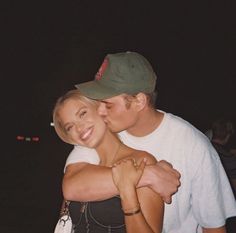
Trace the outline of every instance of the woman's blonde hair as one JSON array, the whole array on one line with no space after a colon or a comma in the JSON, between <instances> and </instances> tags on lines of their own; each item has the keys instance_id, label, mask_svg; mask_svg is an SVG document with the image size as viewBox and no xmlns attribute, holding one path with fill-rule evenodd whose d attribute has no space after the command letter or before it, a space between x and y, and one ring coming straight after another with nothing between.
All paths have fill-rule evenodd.
<instances>
[{"instance_id":1,"label":"woman's blonde hair","mask_svg":"<svg viewBox=\"0 0 236 233\"><path fill-rule=\"evenodd\" d=\"M62 96L58 98L55 105L53 109L53 121L55 130L60 139L65 142L74 145L75 143L69 138L67 133L62 125L61 119L60 119L59 115L59 111L60 109L66 101L71 99L78 100L83 102L88 103L95 107L97 107L97 103L99 103L95 100L90 99L81 94L78 89L74 89L67 92Z\"/></svg>"}]
</instances>

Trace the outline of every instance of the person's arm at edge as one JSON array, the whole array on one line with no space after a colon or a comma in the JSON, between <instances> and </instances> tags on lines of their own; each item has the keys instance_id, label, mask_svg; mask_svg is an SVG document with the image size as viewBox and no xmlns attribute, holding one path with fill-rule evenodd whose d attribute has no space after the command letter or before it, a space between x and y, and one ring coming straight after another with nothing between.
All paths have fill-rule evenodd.
<instances>
[{"instance_id":1,"label":"person's arm at edge","mask_svg":"<svg viewBox=\"0 0 236 233\"><path fill-rule=\"evenodd\" d=\"M111 168L79 162L67 166L63 180L63 194L65 199L75 201L93 201L104 200L109 198L118 194L118 191L113 182ZM171 195L176 192L180 184L180 175L168 162L164 161L160 161L155 165L146 166L138 187L143 187L147 186L151 188L156 192L161 195L162 199L167 203L171 203Z\"/></svg>"}]
</instances>

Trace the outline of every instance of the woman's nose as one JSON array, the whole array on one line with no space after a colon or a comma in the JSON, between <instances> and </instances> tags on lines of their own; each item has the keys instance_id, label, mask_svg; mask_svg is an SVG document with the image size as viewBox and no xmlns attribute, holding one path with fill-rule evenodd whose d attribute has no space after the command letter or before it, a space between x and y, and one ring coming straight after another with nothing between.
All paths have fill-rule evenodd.
<instances>
[{"instance_id":1,"label":"woman's nose","mask_svg":"<svg viewBox=\"0 0 236 233\"><path fill-rule=\"evenodd\" d=\"M75 126L77 134L78 133L80 133L83 127L81 123L77 123Z\"/></svg>"}]
</instances>

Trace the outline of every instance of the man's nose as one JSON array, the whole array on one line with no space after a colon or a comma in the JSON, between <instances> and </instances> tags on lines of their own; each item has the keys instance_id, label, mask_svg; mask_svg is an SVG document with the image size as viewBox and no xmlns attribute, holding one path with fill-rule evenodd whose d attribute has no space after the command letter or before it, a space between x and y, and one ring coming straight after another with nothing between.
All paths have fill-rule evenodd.
<instances>
[{"instance_id":1,"label":"man's nose","mask_svg":"<svg viewBox=\"0 0 236 233\"><path fill-rule=\"evenodd\" d=\"M101 116L106 116L107 114L106 104L102 102L100 102L98 108L98 114Z\"/></svg>"}]
</instances>

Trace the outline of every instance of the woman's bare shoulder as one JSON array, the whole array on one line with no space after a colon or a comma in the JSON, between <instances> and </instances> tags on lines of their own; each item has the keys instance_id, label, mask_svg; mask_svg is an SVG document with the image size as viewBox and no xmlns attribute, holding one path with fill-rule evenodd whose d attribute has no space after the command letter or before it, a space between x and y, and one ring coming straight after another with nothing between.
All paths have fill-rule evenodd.
<instances>
[{"instance_id":1,"label":"woman's bare shoulder","mask_svg":"<svg viewBox=\"0 0 236 233\"><path fill-rule=\"evenodd\" d=\"M136 162L140 162L145 158L147 159L146 163L147 165L154 164L157 162L156 158L151 154L145 151L137 150L133 153L133 157L138 161Z\"/></svg>"},{"instance_id":2,"label":"woman's bare shoulder","mask_svg":"<svg viewBox=\"0 0 236 233\"><path fill-rule=\"evenodd\" d=\"M123 154L123 155L118 158L116 162L120 160L127 159L135 159L137 163L140 163L145 157L146 159L146 164L150 165L152 164L156 164L157 161L155 157L151 154L145 151L133 149L126 146L126 150Z\"/></svg>"}]
</instances>

